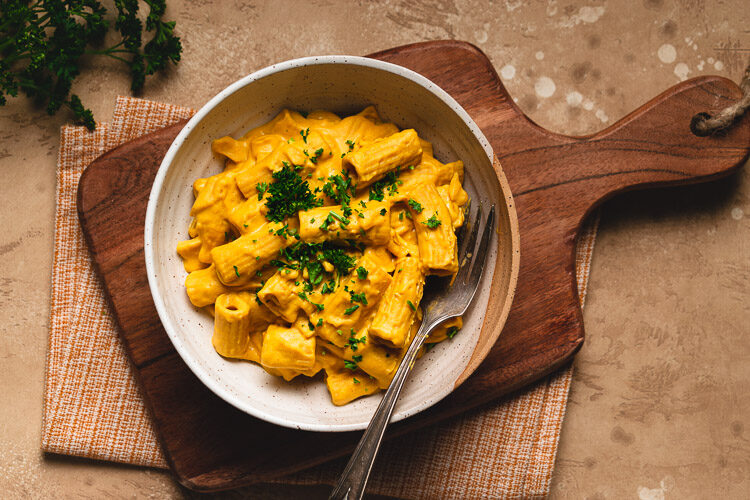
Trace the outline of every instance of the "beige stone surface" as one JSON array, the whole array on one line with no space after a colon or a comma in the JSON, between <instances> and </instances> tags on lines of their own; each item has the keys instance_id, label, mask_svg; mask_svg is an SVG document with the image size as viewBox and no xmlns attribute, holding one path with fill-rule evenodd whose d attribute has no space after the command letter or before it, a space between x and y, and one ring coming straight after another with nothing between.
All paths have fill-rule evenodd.
<instances>
[{"instance_id":1,"label":"beige stone surface","mask_svg":"<svg viewBox=\"0 0 750 500\"><path fill-rule=\"evenodd\" d=\"M750 172L746 168L737 175L709 185L624 195L604 205L584 318L588 338L575 363L575 376L552 484L553 498L744 498L750 487ZM362 54L420 40L454 38L472 41L488 54L522 109L543 126L562 133L585 134L603 128L683 78L716 73L738 81L750 52L750 14L744 0L530 1L280 1L251 3L170 0L169 15L176 20L185 48L181 65L148 83L143 97L197 107L235 79L274 62L300 56L328 53ZM52 118L20 97L0 110L0 389L0 491L10 498L137 497L174 497L185 495L166 473L68 458L43 456L39 450L53 242L55 171L59 127L70 118L63 112ZM111 115L116 95L128 92L127 76L119 65L93 60L73 88L103 121ZM303 490L259 487L248 493L261 498L299 497ZM308 498L325 495L325 488L305 494Z\"/></svg>"}]
</instances>

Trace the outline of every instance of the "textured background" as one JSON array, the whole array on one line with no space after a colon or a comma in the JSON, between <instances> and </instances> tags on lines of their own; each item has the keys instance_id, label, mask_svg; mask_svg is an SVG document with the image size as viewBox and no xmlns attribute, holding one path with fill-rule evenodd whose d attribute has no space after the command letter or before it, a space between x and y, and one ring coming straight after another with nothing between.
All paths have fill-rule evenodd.
<instances>
[{"instance_id":1,"label":"textured background","mask_svg":"<svg viewBox=\"0 0 750 500\"><path fill-rule=\"evenodd\" d=\"M750 242L750 173L746 168L737 175L710 185L621 195L604 206L584 317L588 338L575 363L575 374L552 486L553 498L630 498L743 497L750 488ZM363 54L415 41L448 38L469 40L487 53L521 108L541 125L561 133L584 134L599 130L685 77L716 73L738 81L750 52L750 15L744 0L530 1L414 1L364 2L325 1L244 3L170 0L169 18L175 19L184 44L183 62L167 75L150 80L142 96L197 108L226 85L252 71L283 59L323 53ZM0 490L13 497L175 496L183 493L165 473L42 455L39 446L52 258L55 170L59 128L68 119L64 112L51 118L22 98L0 109L0 324ZM119 65L98 62L73 87L101 120L110 118L116 95L128 93L127 76ZM258 495L281 498L298 490L254 489Z\"/></svg>"}]
</instances>

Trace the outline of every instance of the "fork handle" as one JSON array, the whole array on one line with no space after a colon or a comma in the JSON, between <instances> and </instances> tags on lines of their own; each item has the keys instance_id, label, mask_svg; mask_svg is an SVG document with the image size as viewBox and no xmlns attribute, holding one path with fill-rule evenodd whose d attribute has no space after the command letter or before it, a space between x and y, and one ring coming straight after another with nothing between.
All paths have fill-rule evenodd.
<instances>
[{"instance_id":1,"label":"fork handle","mask_svg":"<svg viewBox=\"0 0 750 500\"><path fill-rule=\"evenodd\" d=\"M401 362L390 385L338 481L336 486L329 497L329 500L357 500L362 499L367 482L384 434L401 391L412 368L418 352L424 342L431 327L428 328L427 322L423 322L414 339Z\"/></svg>"}]
</instances>

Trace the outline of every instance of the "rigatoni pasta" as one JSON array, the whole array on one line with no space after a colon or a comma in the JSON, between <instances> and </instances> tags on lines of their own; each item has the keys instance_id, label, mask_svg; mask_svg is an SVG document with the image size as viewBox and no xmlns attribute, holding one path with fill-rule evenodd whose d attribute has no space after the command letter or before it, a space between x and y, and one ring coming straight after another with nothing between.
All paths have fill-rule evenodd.
<instances>
[{"instance_id":1,"label":"rigatoni pasta","mask_svg":"<svg viewBox=\"0 0 750 500\"><path fill-rule=\"evenodd\" d=\"M176 244L188 275L184 283L190 302L214 315L213 347L223 357L254 361L270 374L291 381L300 375L311 377L323 372L333 404L340 405L387 388L422 319L420 305L426 275L450 275L458 270L455 229L462 225L468 197L462 186L463 162L442 163L434 158L432 146L411 129L401 131L392 123L383 122L373 106L343 119L325 110L304 114L286 109L269 122L238 138L226 137L213 140L212 151L226 160L224 172L193 182L194 202L188 240ZM427 341L433 343L452 338L462 325L459 317L438 328Z\"/></svg>"}]
</instances>

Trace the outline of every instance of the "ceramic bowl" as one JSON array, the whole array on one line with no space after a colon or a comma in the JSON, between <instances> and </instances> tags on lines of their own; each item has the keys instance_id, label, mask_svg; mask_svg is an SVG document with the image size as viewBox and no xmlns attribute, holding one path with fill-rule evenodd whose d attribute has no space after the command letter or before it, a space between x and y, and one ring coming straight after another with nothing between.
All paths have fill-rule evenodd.
<instances>
[{"instance_id":1,"label":"ceramic bowl","mask_svg":"<svg viewBox=\"0 0 750 500\"><path fill-rule=\"evenodd\" d=\"M186 273L174 247L188 237L193 180L221 172L223 163L211 154L211 140L227 135L238 136L271 119L283 108L306 110L324 109L343 115L355 113L373 103L383 118L403 128L415 128L420 136L434 144L435 157L445 162L461 159L465 164L465 187L473 203L496 204L499 223L478 291L465 317L463 330L451 340L440 343L417 362L394 413L394 422L423 411L450 393L476 369L501 332L513 297L519 265L517 220L510 190L487 139L465 111L453 98L423 76L400 66L366 58L346 56L326 56L297 59L267 67L232 84L203 106L178 134L162 162L150 194L145 226L145 257L150 289L158 312L165 329L180 356L199 379L225 401L255 417L286 427L315 431L347 431L365 429L382 396L364 397L340 408L333 405L321 379L300 377L289 383L268 374L251 362L228 360L218 355L211 345L213 318L190 304L184 288Z\"/></svg>"}]
</instances>

